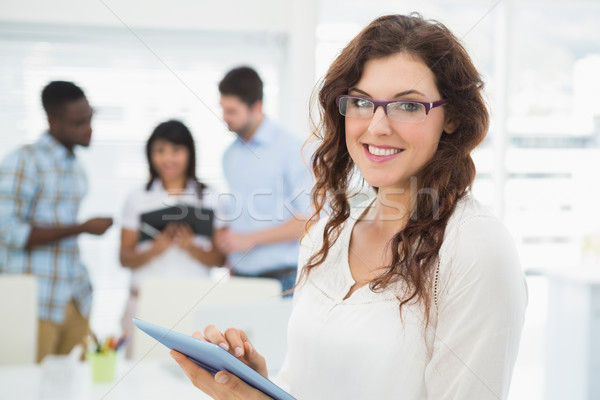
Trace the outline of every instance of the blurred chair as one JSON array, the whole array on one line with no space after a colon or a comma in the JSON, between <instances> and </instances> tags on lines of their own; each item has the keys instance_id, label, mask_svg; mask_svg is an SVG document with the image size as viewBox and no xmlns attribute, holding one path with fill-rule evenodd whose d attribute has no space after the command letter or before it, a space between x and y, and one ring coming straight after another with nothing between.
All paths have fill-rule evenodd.
<instances>
[{"instance_id":1,"label":"blurred chair","mask_svg":"<svg viewBox=\"0 0 600 400\"><path fill-rule=\"evenodd\" d=\"M0 274L0 326L0 365L36 363L38 318L37 313L37 282L35 277L31 275L14 275Z\"/></svg>"},{"instance_id":2,"label":"blurred chair","mask_svg":"<svg viewBox=\"0 0 600 400\"><path fill-rule=\"evenodd\" d=\"M218 280L207 278L169 277L148 277L142 282L139 292L136 317L154 323L191 335L194 330L201 330L204 326L197 325L196 313L198 308L210 305L231 305L279 298L281 294L281 286L279 281L273 279L228 277ZM167 348L136 328L132 334L132 351L133 359L170 359Z\"/></svg>"}]
</instances>

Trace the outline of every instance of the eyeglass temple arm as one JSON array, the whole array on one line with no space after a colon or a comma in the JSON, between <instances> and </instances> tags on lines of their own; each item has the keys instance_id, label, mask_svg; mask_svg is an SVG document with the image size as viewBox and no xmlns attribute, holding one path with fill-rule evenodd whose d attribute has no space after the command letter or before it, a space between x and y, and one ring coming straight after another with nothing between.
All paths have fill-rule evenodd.
<instances>
[{"instance_id":1,"label":"eyeglass temple arm","mask_svg":"<svg viewBox=\"0 0 600 400\"><path fill-rule=\"evenodd\" d=\"M449 103L449 100L445 99L444 99L433 102L430 102L428 103L429 107L428 106L426 114L428 114L430 110L436 107L445 105Z\"/></svg>"}]
</instances>

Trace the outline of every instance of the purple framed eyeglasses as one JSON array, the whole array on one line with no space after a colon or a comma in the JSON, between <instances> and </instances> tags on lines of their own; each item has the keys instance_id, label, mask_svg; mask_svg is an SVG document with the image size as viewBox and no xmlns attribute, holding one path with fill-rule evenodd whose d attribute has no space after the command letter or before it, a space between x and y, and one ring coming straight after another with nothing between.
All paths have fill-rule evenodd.
<instances>
[{"instance_id":1,"label":"purple framed eyeglasses","mask_svg":"<svg viewBox=\"0 0 600 400\"><path fill-rule=\"evenodd\" d=\"M385 101L380 101L361 96L345 95L339 95L336 99L340 114L346 117L363 119L372 117L377 107L381 106L389 118L394 121L408 123L419 123L424 121L431 109L448 104L448 100L444 99L433 102L427 102L412 100L406 100L402 99Z\"/></svg>"}]
</instances>

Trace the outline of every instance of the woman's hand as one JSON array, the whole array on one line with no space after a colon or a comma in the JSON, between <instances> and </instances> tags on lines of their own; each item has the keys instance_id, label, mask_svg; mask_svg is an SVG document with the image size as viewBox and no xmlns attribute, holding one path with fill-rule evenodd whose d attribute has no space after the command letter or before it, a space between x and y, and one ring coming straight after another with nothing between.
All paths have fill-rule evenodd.
<instances>
[{"instance_id":1,"label":"woman's hand","mask_svg":"<svg viewBox=\"0 0 600 400\"><path fill-rule=\"evenodd\" d=\"M203 336L198 331L193 336L210 342L218 345L226 350L256 371L268 379L266 363L264 357L255 350L251 344L246 334L243 330L236 328L228 328L223 335L214 325L210 325L205 328Z\"/></svg>"},{"instance_id":2,"label":"woman's hand","mask_svg":"<svg viewBox=\"0 0 600 400\"><path fill-rule=\"evenodd\" d=\"M187 251L191 251L194 246L194 233L190 226L186 223L182 223L177 225L175 229L174 236L174 242L181 248Z\"/></svg>"},{"instance_id":3,"label":"woman's hand","mask_svg":"<svg viewBox=\"0 0 600 400\"><path fill-rule=\"evenodd\" d=\"M165 229L156 236L152 242L151 246L147 249L142 251L137 249L139 238L139 232L136 230L122 229L121 234L120 261L123 266L128 268L135 269L142 267L150 261L164 252L173 244L173 239L176 227L175 224L170 223Z\"/></svg>"},{"instance_id":4,"label":"woman's hand","mask_svg":"<svg viewBox=\"0 0 600 400\"><path fill-rule=\"evenodd\" d=\"M214 376L190 360L184 355L173 350L169 353L178 363L195 386L213 398L218 399L253 399L257 400L270 399L267 395L245 383L235 375L221 370ZM234 328L230 328L223 334L215 327L211 325L206 328L203 335L199 332L195 332L193 336L199 339L206 340L222 347L267 378L266 360L253 348L244 331Z\"/></svg>"},{"instance_id":5,"label":"woman's hand","mask_svg":"<svg viewBox=\"0 0 600 400\"><path fill-rule=\"evenodd\" d=\"M170 223L165 228L153 241L151 250L154 256L161 254L169 248L173 243L173 242L177 228L176 224Z\"/></svg>"}]
</instances>

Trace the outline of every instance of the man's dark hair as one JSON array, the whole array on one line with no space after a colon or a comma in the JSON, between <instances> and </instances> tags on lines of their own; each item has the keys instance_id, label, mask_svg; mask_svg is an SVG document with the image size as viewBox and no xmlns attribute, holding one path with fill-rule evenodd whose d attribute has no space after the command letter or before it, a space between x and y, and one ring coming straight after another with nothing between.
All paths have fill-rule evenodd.
<instances>
[{"instance_id":1,"label":"man's dark hair","mask_svg":"<svg viewBox=\"0 0 600 400\"><path fill-rule=\"evenodd\" d=\"M228 72L219 84L219 90L222 95L231 95L239 97L241 100L249 106L252 106L255 102L263 99L263 83L257 72L252 68L245 66L241 66Z\"/></svg>"},{"instance_id":2,"label":"man's dark hair","mask_svg":"<svg viewBox=\"0 0 600 400\"><path fill-rule=\"evenodd\" d=\"M85 97L84 91L72 82L62 81L53 81L45 86L42 92L42 103L47 115L50 116L56 116L64 107L65 103L81 99L81 98Z\"/></svg>"}]
</instances>

